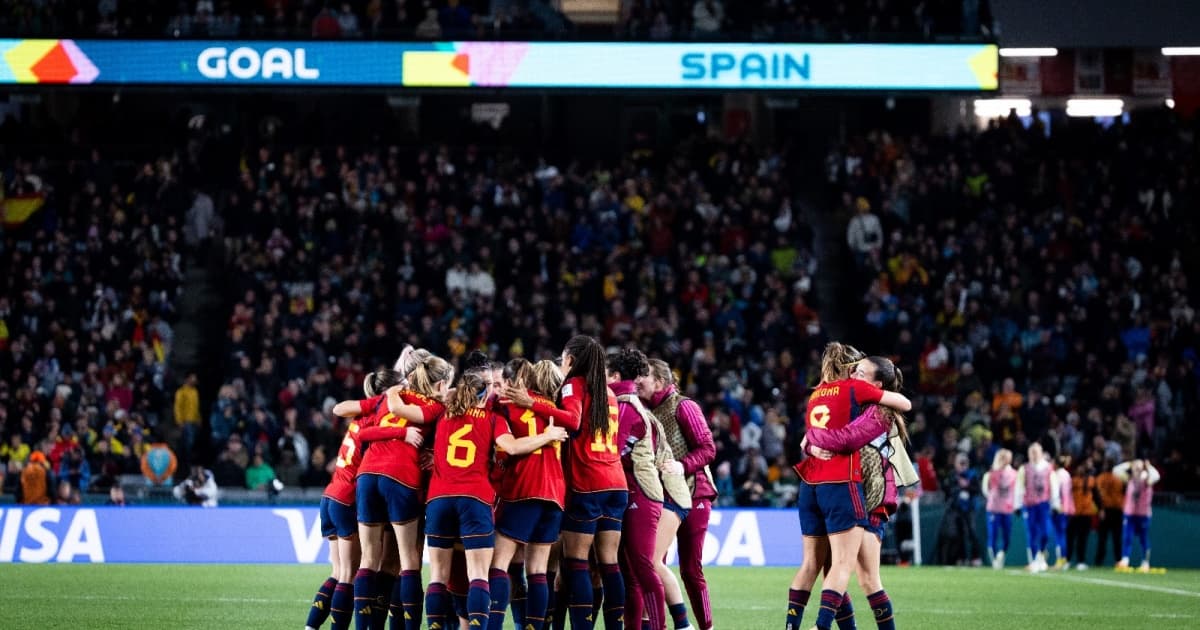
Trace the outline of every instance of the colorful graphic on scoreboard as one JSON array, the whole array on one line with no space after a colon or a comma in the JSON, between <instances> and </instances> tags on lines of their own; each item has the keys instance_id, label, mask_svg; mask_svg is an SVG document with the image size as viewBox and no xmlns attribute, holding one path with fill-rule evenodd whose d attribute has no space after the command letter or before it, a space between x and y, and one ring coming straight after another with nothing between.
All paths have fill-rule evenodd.
<instances>
[{"instance_id":1,"label":"colorful graphic on scoreboard","mask_svg":"<svg viewBox=\"0 0 1200 630\"><path fill-rule=\"evenodd\" d=\"M92 83L100 72L95 65L72 40L48 40L28 39L24 40L0 40L0 83L36 83L59 84L66 83L85 84Z\"/></svg>"},{"instance_id":2,"label":"colorful graphic on scoreboard","mask_svg":"<svg viewBox=\"0 0 1200 630\"><path fill-rule=\"evenodd\" d=\"M845 44L550 42L333 42L36 40L0 40L0 83L189 85L194 84L233 85L245 84L435 88L531 88L849 90L989 91L997 89L998 48L989 44Z\"/></svg>"}]
</instances>

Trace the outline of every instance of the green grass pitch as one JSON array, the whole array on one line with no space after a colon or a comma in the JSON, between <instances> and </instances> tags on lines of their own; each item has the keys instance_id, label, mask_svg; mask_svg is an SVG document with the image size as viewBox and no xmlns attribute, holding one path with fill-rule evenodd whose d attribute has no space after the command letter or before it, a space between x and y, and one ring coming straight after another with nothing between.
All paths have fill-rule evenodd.
<instances>
[{"instance_id":1,"label":"green grass pitch","mask_svg":"<svg viewBox=\"0 0 1200 630\"><path fill-rule=\"evenodd\" d=\"M5 628L90 630L140 628L181 629L302 629L313 593L327 572L318 566L244 565L13 565L3 567L4 587L0 592ZM1018 571L995 572L989 569L884 567L884 582L895 603L898 628L927 630L1051 628L1055 630L1200 627L1200 571L1173 570L1164 575L1117 574L1109 570L1025 575ZM712 568L708 570L717 630L770 630L783 628L784 602L792 570L772 568ZM863 595L855 585L850 590L859 612L858 628L875 628ZM803 624L812 627L814 606Z\"/></svg>"}]
</instances>

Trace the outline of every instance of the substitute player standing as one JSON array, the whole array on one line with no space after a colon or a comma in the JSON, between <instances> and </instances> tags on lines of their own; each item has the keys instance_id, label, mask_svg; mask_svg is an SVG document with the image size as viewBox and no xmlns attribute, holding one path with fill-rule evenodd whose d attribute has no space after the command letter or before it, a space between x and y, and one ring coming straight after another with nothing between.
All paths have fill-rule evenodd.
<instances>
[{"instance_id":1,"label":"substitute player standing","mask_svg":"<svg viewBox=\"0 0 1200 630\"><path fill-rule=\"evenodd\" d=\"M1029 560L1028 571L1037 573L1047 570L1045 552L1051 530L1050 513L1053 467L1046 458L1041 444L1035 442L1029 446L1027 453L1029 460L1018 470L1017 489L1017 504L1023 506L1028 541L1027 545Z\"/></svg>"},{"instance_id":2,"label":"substitute player standing","mask_svg":"<svg viewBox=\"0 0 1200 630\"><path fill-rule=\"evenodd\" d=\"M1012 523L1012 518L1016 503L1017 471L1011 466L1012 452L1007 449L1000 449L995 454L991 469L983 476L982 489L986 502L988 548L992 556L992 567L998 571L1004 567L1006 552L1010 542Z\"/></svg>"}]
</instances>

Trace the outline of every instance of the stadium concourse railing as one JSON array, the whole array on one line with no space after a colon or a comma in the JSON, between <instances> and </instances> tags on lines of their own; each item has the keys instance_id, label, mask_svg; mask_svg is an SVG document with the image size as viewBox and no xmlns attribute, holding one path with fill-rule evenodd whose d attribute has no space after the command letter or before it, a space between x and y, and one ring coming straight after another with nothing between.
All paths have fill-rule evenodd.
<instances>
[{"instance_id":1,"label":"stadium concourse railing","mask_svg":"<svg viewBox=\"0 0 1200 630\"><path fill-rule=\"evenodd\" d=\"M326 558L316 514L322 488L285 488L279 493L239 488L221 488L220 507L214 510L185 506L173 496L170 488L147 487L142 479L131 476L123 485L131 508L107 508L108 494L87 493L79 506L16 505L12 494L0 495L0 562L323 562ZM730 507L714 510L704 555L706 564L729 566L787 566L800 563L800 540L794 509L747 509ZM939 493L929 493L913 504L903 506L884 542L885 563L935 564L966 542L947 524L946 505ZM1200 568L1200 547L1192 544L1194 524L1200 513L1200 494L1157 493L1155 501L1152 531L1155 566ZM199 529L214 537L243 537L240 548L256 548L258 556L212 556L212 548L199 539L185 547L178 547L178 527ZM1016 522L1008 555L1010 568L1025 565L1025 527ZM974 516L976 542L982 550L986 533L984 514L977 509ZM1096 535L1090 537L1087 563L1094 557ZM1140 562L1140 550L1134 551L1134 563ZM1109 552L1106 562L1109 566L1115 560Z\"/></svg>"}]
</instances>

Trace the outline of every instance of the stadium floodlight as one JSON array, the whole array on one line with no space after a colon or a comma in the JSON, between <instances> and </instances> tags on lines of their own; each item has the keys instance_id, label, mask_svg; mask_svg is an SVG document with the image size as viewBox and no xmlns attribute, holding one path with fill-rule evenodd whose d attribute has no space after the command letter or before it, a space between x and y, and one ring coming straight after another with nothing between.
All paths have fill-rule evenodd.
<instances>
[{"instance_id":1,"label":"stadium floodlight","mask_svg":"<svg viewBox=\"0 0 1200 630\"><path fill-rule=\"evenodd\" d=\"M995 99L976 99L973 104L975 115L980 118L989 119L1008 116L1011 111L1015 110L1018 116L1025 117L1031 115L1032 102L1028 99L1016 98L997 98Z\"/></svg>"},{"instance_id":2,"label":"stadium floodlight","mask_svg":"<svg viewBox=\"0 0 1200 630\"><path fill-rule=\"evenodd\" d=\"M1017 48L999 48L999 57L1053 57L1058 55L1058 49L1051 47L1033 47Z\"/></svg>"},{"instance_id":3,"label":"stadium floodlight","mask_svg":"<svg viewBox=\"0 0 1200 630\"><path fill-rule=\"evenodd\" d=\"M1200 46L1192 46L1188 47L1163 47L1161 51L1164 56L1200 56ZM1003 48L1000 53L1003 57Z\"/></svg>"},{"instance_id":4,"label":"stadium floodlight","mask_svg":"<svg viewBox=\"0 0 1200 630\"><path fill-rule=\"evenodd\" d=\"M1097 98L1095 99L1068 99L1066 111L1067 115L1073 117L1114 117L1121 116L1124 110L1124 101L1120 99L1109 99Z\"/></svg>"}]
</instances>

